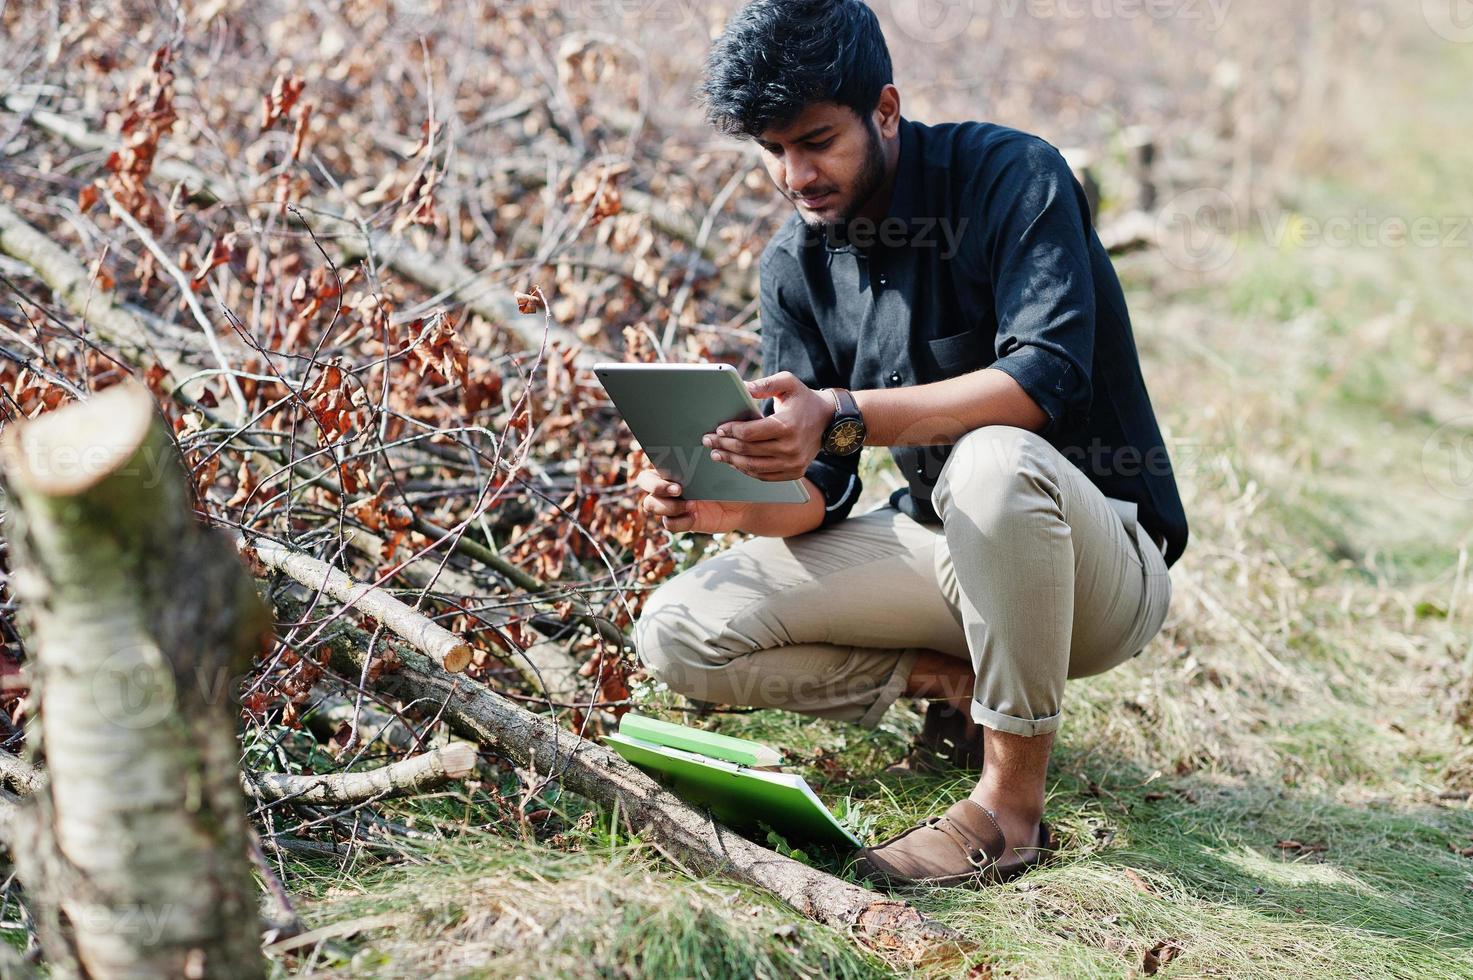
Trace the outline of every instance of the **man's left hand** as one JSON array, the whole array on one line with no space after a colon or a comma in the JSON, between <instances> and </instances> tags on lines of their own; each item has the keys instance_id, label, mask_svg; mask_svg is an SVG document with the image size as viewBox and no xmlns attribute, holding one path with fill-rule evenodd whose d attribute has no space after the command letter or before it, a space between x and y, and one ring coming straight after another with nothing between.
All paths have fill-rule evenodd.
<instances>
[{"instance_id":1,"label":"man's left hand","mask_svg":"<svg viewBox=\"0 0 1473 980\"><path fill-rule=\"evenodd\" d=\"M758 420L727 422L703 438L703 444L711 450L713 459L724 462L753 477L767 481L800 479L820 450L822 438L834 415L834 403L828 392L811 389L790 372L785 372L747 382L749 392L758 400L771 396L775 398L774 414Z\"/></svg>"}]
</instances>

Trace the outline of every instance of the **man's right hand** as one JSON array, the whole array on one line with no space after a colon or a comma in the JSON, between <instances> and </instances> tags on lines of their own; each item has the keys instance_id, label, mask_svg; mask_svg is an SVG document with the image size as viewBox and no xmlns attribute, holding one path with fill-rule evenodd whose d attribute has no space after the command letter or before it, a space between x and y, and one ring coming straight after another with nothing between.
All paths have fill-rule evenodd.
<instances>
[{"instance_id":1,"label":"man's right hand","mask_svg":"<svg viewBox=\"0 0 1473 980\"><path fill-rule=\"evenodd\" d=\"M680 485L664 478L650 464L647 456L639 449L637 465L643 465L635 477L636 486L644 493L638 506L645 512L659 516L664 527L671 532L690 531L704 533L718 533L738 530L748 515L748 503L705 500L692 501L683 499L680 495L683 489Z\"/></svg>"}]
</instances>

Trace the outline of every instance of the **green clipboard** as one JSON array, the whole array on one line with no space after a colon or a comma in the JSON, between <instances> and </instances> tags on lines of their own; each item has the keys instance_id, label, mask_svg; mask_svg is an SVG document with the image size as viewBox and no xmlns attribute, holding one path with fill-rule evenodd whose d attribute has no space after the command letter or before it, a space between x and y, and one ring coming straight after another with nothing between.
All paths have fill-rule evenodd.
<instances>
[{"instance_id":1,"label":"green clipboard","mask_svg":"<svg viewBox=\"0 0 1473 980\"><path fill-rule=\"evenodd\" d=\"M760 743L680 726L628 712L621 721L619 732L602 736L623 758L650 774L687 802L708 808L719 821L738 829L755 830L763 822L789 839L853 847L862 846L862 842L840 824L800 775L760 767L781 759L780 753Z\"/></svg>"}]
</instances>

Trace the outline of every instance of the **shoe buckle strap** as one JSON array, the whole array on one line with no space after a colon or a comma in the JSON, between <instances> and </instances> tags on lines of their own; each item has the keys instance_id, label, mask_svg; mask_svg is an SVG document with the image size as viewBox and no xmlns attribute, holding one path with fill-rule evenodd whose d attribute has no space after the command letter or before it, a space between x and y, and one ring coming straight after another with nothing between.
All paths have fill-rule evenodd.
<instances>
[{"instance_id":1,"label":"shoe buckle strap","mask_svg":"<svg viewBox=\"0 0 1473 980\"><path fill-rule=\"evenodd\" d=\"M997 858L987 854L983 848L977 848L968 852L966 856L969 864L974 867L980 870L984 870L997 863Z\"/></svg>"},{"instance_id":2,"label":"shoe buckle strap","mask_svg":"<svg viewBox=\"0 0 1473 980\"><path fill-rule=\"evenodd\" d=\"M951 820L943 815L928 817L925 823L945 835L967 859L972 864L972 853L977 852L985 853L984 849L976 847L972 839L959 827Z\"/></svg>"},{"instance_id":3,"label":"shoe buckle strap","mask_svg":"<svg viewBox=\"0 0 1473 980\"><path fill-rule=\"evenodd\" d=\"M999 849L997 855L989 855L984 846L974 846L969 838L961 832L959 828L953 828L956 835L964 840L963 847L968 863L979 870L985 870L999 862L1008 849L1006 837L993 811L989 808L978 804L974 804L988 819L997 833Z\"/></svg>"}]
</instances>

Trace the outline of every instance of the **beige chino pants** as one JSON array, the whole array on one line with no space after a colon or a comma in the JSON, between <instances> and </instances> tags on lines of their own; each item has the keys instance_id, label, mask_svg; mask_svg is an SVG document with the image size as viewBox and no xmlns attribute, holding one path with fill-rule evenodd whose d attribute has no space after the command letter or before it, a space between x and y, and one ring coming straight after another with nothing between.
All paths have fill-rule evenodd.
<instances>
[{"instance_id":1,"label":"beige chino pants","mask_svg":"<svg viewBox=\"0 0 1473 980\"><path fill-rule=\"evenodd\" d=\"M1135 504L1108 498L1043 437L1020 427L993 425L970 431L957 442L940 473L931 499L943 525L923 525L887 505L831 526L789 538L753 537L670 578L649 597L635 628L635 645L644 664L670 687L694 699L724 704L779 708L873 727L899 695L920 651L929 649L970 661L976 675L971 717L990 728L1022 735L1039 735L1058 728L1066 679L1103 672L1134 656L1162 626L1173 591L1162 552L1135 519Z\"/></svg>"}]
</instances>

